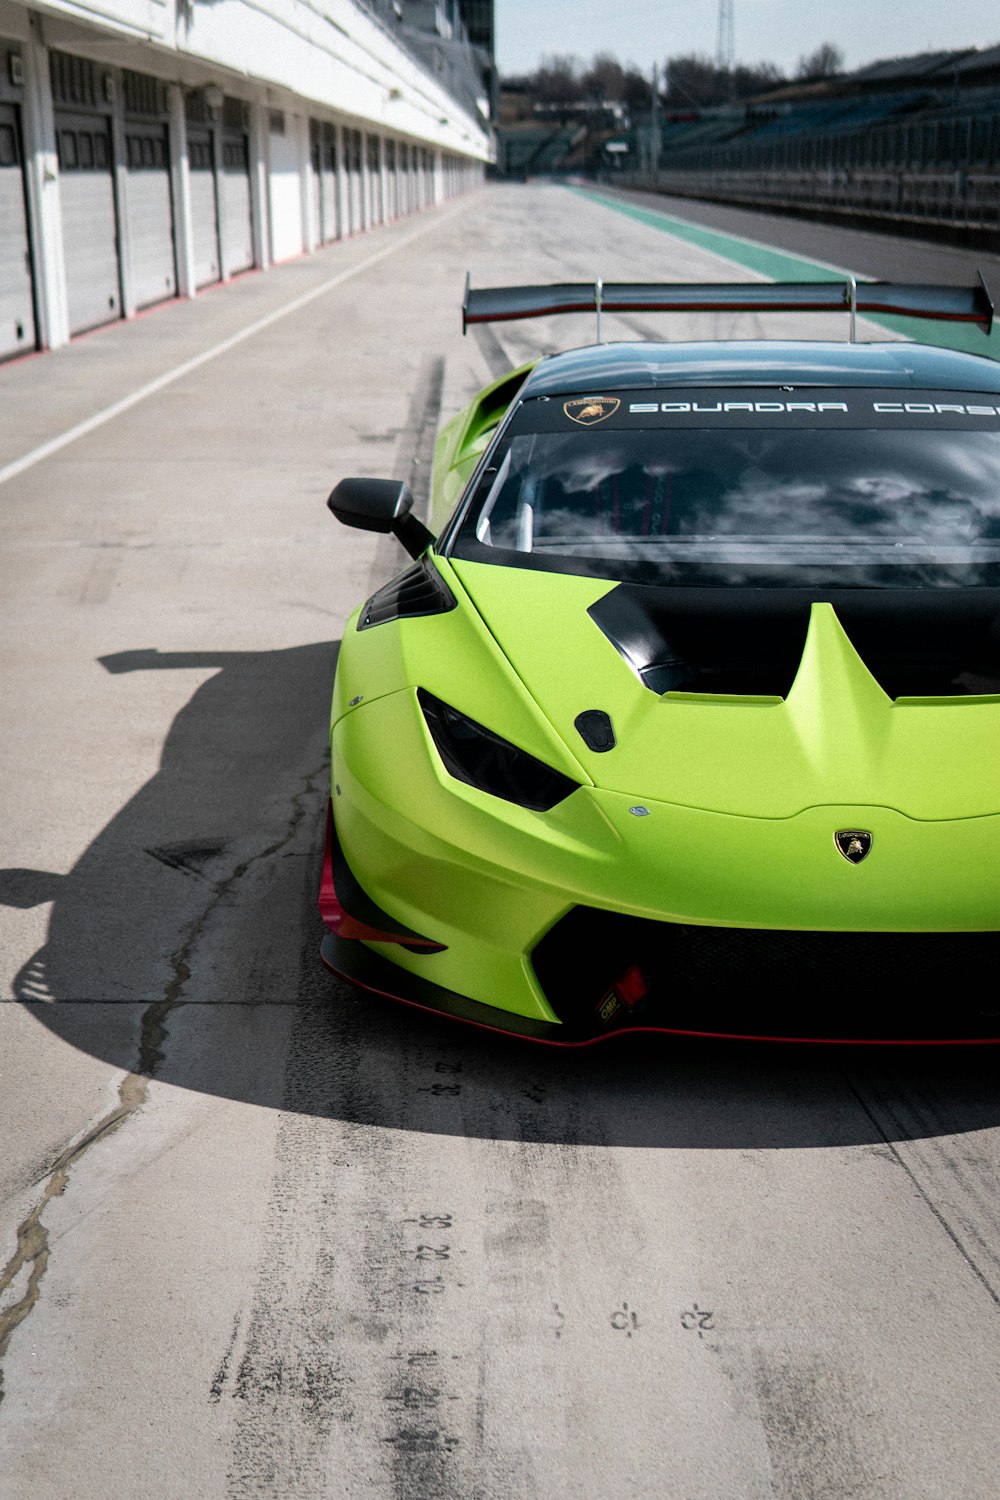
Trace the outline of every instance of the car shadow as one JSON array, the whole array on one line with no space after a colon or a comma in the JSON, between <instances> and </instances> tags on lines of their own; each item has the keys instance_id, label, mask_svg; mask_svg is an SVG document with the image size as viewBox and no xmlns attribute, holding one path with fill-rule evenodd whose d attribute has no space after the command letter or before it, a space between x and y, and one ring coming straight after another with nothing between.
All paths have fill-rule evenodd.
<instances>
[{"instance_id":1,"label":"car shadow","mask_svg":"<svg viewBox=\"0 0 1000 1500\"><path fill-rule=\"evenodd\" d=\"M0 906L52 905L46 944L17 975L14 997L64 1042L117 1068L246 1103L365 1126L530 1143L676 1148L773 1149L859 1145L981 1130L1000 1124L1000 1091L993 1047L934 1049L809 1048L634 1035L575 1052L547 1048L464 1027L348 988L324 972L317 957L322 928L315 910L328 779L326 714L338 643L325 642L267 653L125 652L101 660L108 672L212 670L171 724L159 769L95 838L65 877L34 869L0 869ZM259 1067L263 1054L285 1058L283 1066Z\"/></svg>"}]
</instances>

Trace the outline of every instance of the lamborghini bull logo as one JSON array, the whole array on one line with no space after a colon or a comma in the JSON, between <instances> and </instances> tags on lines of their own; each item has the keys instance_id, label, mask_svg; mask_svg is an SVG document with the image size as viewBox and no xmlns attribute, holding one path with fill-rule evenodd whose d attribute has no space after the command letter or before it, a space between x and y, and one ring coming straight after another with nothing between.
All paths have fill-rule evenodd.
<instances>
[{"instance_id":1,"label":"lamborghini bull logo","mask_svg":"<svg viewBox=\"0 0 1000 1500\"><path fill-rule=\"evenodd\" d=\"M573 399L564 403L563 410L569 419L583 426L592 426L606 419L615 413L621 404L619 399L600 396Z\"/></svg>"},{"instance_id":2,"label":"lamborghini bull logo","mask_svg":"<svg viewBox=\"0 0 1000 1500\"><path fill-rule=\"evenodd\" d=\"M839 851L846 860L855 865L861 863L870 852L873 840L871 832L860 830L839 830L834 835L836 845Z\"/></svg>"}]
</instances>

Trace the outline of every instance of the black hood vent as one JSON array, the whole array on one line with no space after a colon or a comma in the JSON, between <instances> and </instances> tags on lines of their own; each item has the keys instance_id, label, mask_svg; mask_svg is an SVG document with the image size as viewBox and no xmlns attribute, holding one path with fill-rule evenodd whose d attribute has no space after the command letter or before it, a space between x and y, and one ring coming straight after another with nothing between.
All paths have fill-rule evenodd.
<instances>
[{"instance_id":1,"label":"black hood vent","mask_svg":"<svg viewBox=\"0 0 1000 1500\"><path fill-rule=\"evenodd\" d=\"M621 584L589 609L589 615L647 688L659 695L668 691L786 698L799 667L813 602L829 602L862 660L890 698L985 695L1000 694L1000 589L842 589L815 594L804 590L671 588Z\"/></svg>"},{"instance_id":2,"label":"black hood vent","mask_svg":"<svg viewBox=\"0 0 1000 1500\"><path fill-rule=\"evenodd\" d=\"M456 600L429 558L424 557L376 592L363 607L358 626L361 630L402 618L434 615L446 612L456 607Z\"/></svg>"}]
</instances>

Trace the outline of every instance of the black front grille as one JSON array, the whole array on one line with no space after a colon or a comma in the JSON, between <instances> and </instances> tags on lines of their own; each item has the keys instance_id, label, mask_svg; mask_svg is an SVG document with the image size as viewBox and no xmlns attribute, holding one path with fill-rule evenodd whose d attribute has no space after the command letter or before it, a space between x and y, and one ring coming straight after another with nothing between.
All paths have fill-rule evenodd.
<instances>
[{"instance_id":1,"label":"black front grille","mask_svg":"<svg viewBox=\"0 0 1000 1500\"><path fill-rule=\"evenodd\" d=\"M1000 933L914 933L828 932L723 928L656 922L578 906L546 935L531 954L536 974L559 1020L599 1032L629 1026L660 1026L674 1030L762 1036L919 1040L1000 1036L1000 1008L994 985L979 976L995 974L1000 952Z\"/></svg>"}]
</instances>

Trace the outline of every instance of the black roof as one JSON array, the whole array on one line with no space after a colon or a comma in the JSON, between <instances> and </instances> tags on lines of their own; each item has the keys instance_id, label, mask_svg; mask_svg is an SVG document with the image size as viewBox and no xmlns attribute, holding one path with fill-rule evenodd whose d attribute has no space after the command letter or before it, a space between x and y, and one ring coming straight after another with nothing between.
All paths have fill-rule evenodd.
<instances>
[{"instance_id":1,"label":"black roof","mask_svg":"<svg viewBox=\"0 0 1000 1500\"><path fill-rule=\"evenodd\" d=\"M911 342L860 343L760 340L677 343L611 343L584 347L543 358L528 377L519 394L522 399L541 396L685 386L760 386L779 385L848 387L855 386L1000 392L1000 361Z\"/></svg>"}]
</instances>

